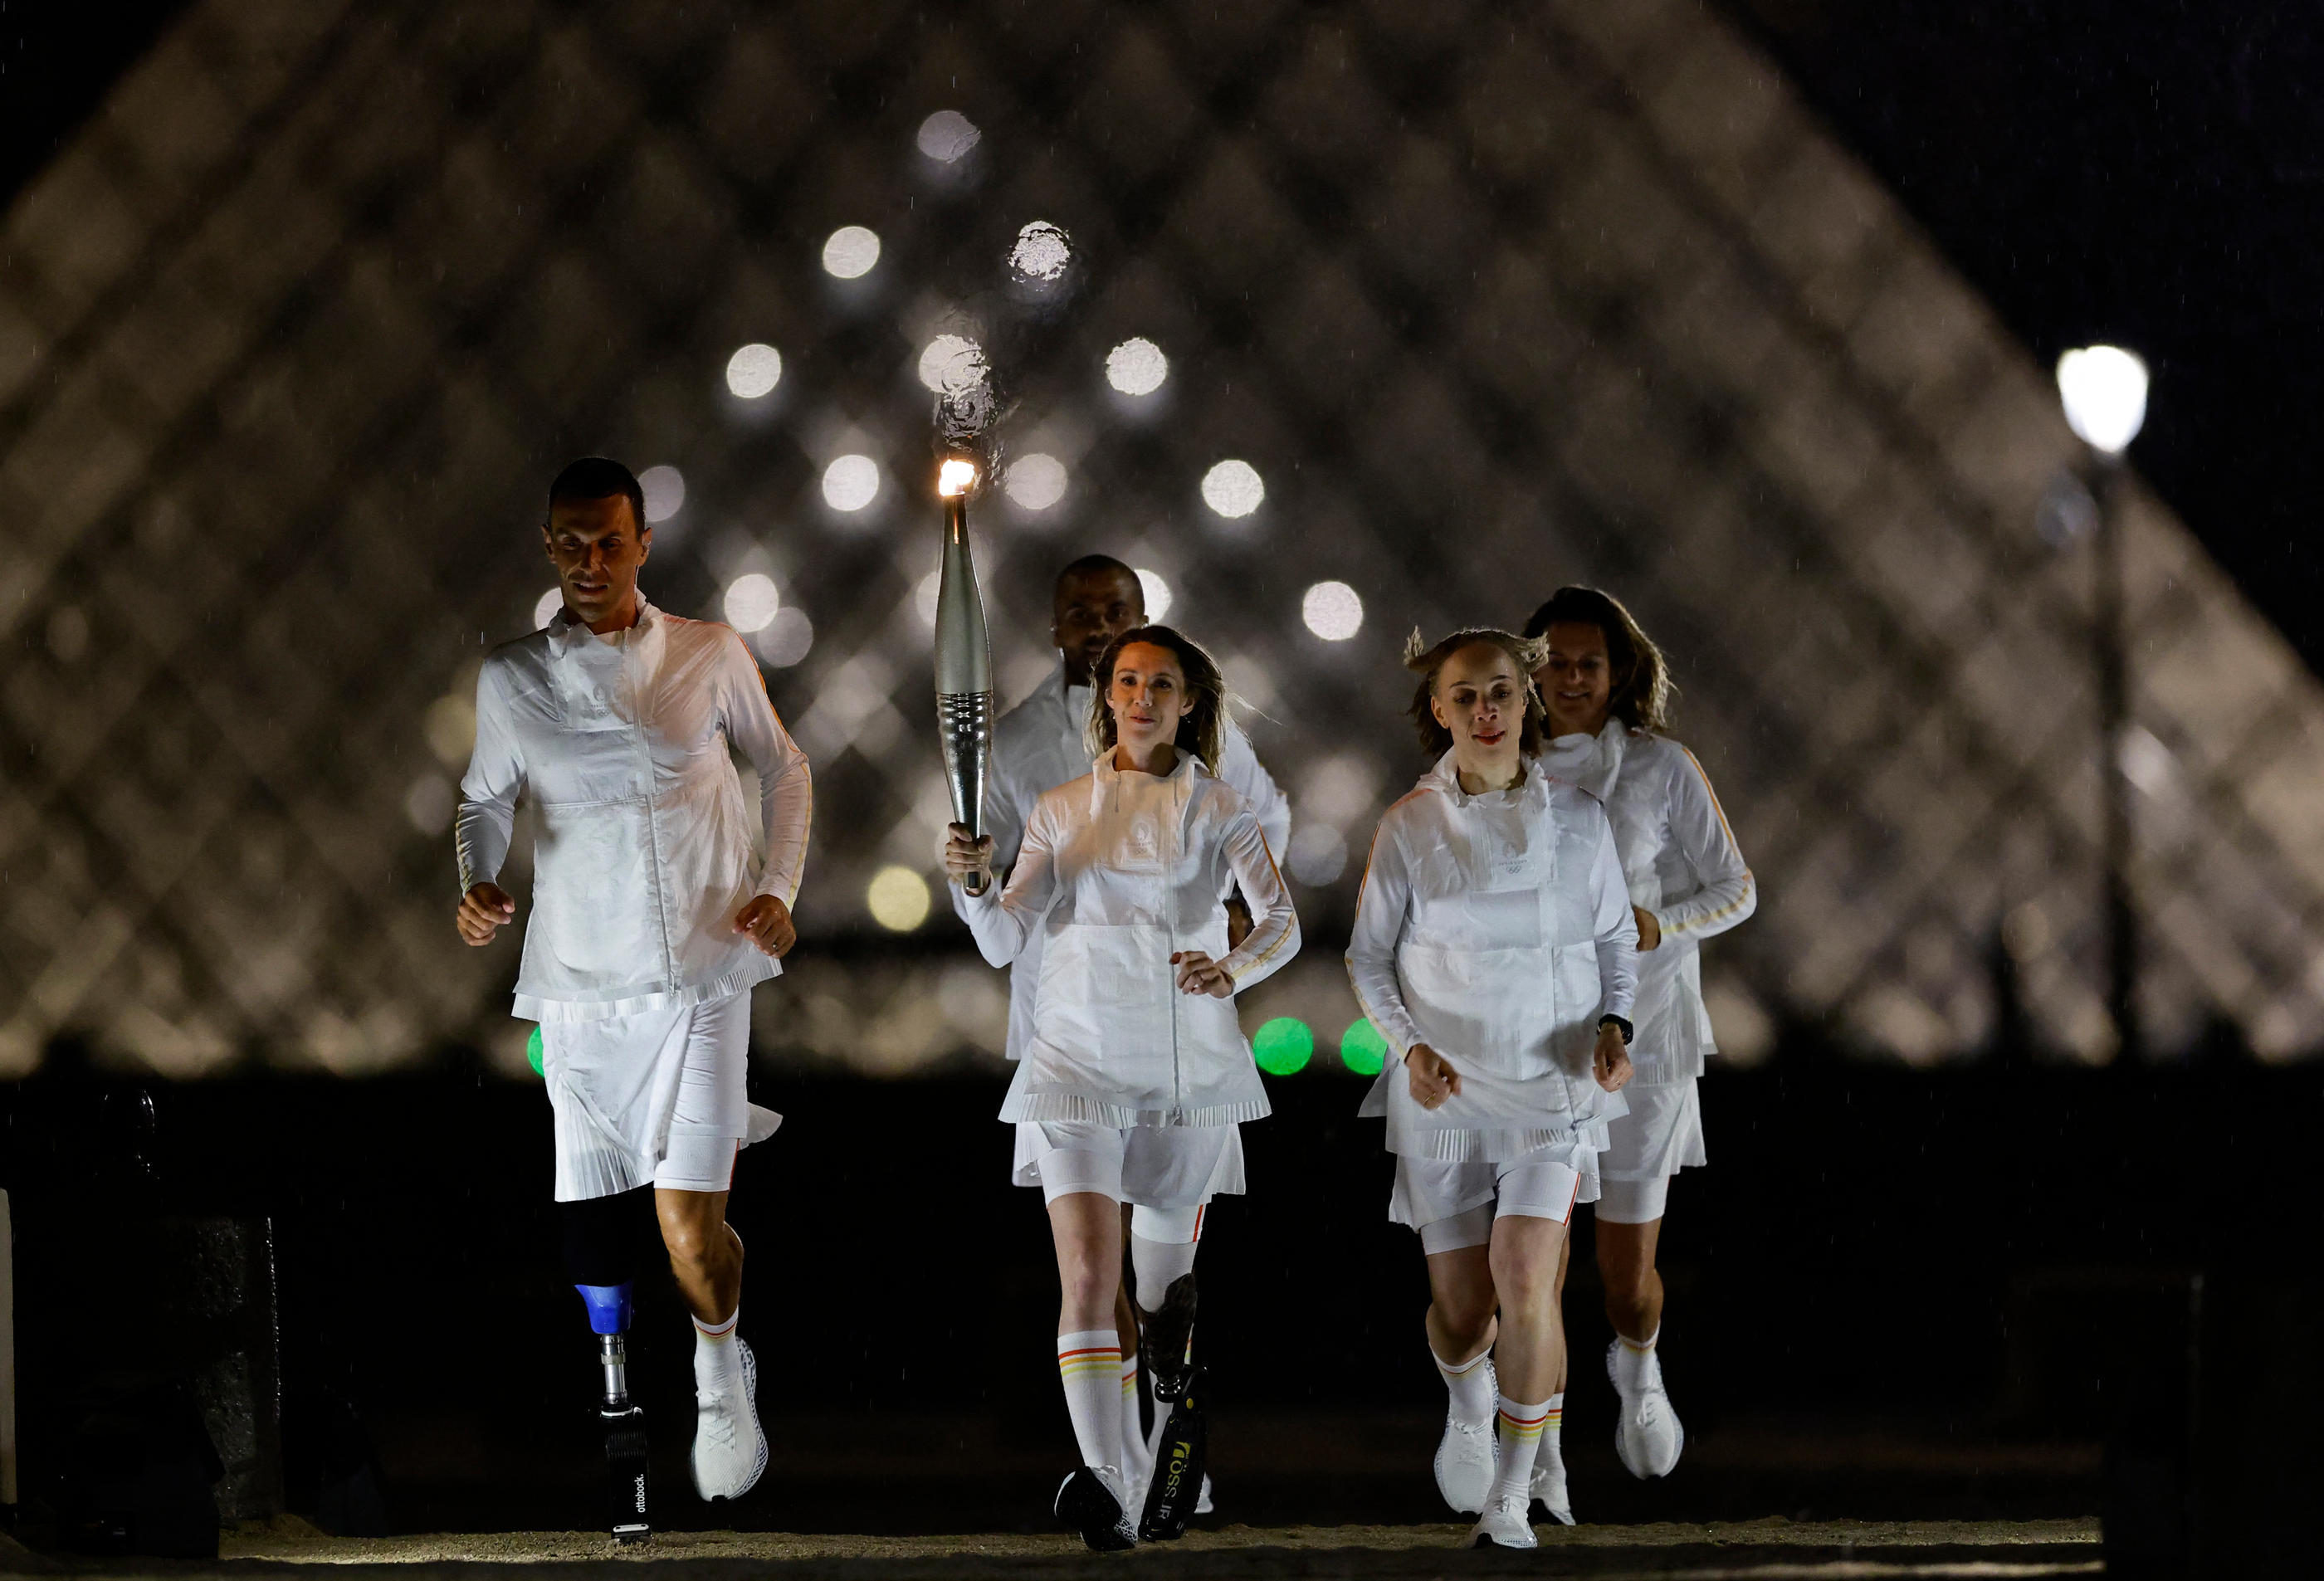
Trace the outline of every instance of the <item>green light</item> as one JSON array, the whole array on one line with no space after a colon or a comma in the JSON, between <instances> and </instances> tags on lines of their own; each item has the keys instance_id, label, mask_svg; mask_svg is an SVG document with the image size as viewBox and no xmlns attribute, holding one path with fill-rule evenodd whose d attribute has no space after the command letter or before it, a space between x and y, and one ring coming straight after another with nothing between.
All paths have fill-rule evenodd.
<instances>
[{"instance_id":1,"label":"green light","mask_svg":"<svg viewBox=\"0 0 2324 1581\"><path fill-rule=\"evenodd\" d=\"M536 1075L543 1075L543 1041L540 1027L537 1023L529 1036L526 1052L529 1063Z\"/></svg>"},{"instance_id":2,"label":"green light","mask_svg":"<svg viewBox=\"0 0 2324 1581\"><path fill-rule=\"evenodd\" d=\"M1305 1069L1312 1057L1314 1043L1313 1033L1305 1023L1294 1017L1276 1017L1261 1025L1253 1042L1255 1061L1262 1071L1271 1075L1286 1076Z\"/></svg>"},{"instance_id":3,"label":"green light","mask_svg":"<svg viewBox=\"0 0 2324 1581\"><path fill-rule=\"evenodd\" d=\"M1342 1033L1339 1045L1340 1058L1349 1071L1360 1076L1376 1076L1383 1068L1388 1049L1387 1042L1367 1018L1359 1018Z\"/></svg>"}]
</instances>

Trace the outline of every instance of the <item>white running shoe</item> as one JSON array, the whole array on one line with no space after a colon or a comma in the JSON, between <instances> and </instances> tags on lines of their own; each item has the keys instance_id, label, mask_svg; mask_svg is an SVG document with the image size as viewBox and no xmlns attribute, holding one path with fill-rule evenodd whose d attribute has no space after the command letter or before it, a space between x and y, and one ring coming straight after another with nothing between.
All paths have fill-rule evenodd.
<instances>
[{"instance_id":1,"label":"white running shoe","mask_svg":"<svg viewBox=\"0 0 2324 1581\"><path fill-rule=\"evenodd\" d=\"M1684 1432L1664 1388L1657 1354L1649 1349L1641 1359L1634 1351L1626 1356L1622 1341L1618 1338L1609 1347L1608 1373L1622 1401L1616 1435L1617 1452L1626 1468L1640 1480L1666 1475L1676 1466L1683 1449Z\"/></svg>"},{"instance_id":2,"label":"white running shoe","mask_svg":"<svg viewBox=\"0 0 2324 1581\"><path fill-rule=\"evenodd\" d=\"M1539 1545L1528 1518L1528 1496L1521 1494L1506 1494L1491 1500L1471 1533L1470 1548L1493 1547L1532 1549Z\"/></svg>"},{"instance_id":3,"label":"white running shoe","mask_svg":"<svg viewBox=\"0 0 2324 1581\"><path fill-rule=\"evenodd\" d=\"M1214 1513L1211 1476L1206 1472L1203 1477L1194 1514L1202 1515Z\"/></svg>"},{"instance_id":4,"label":"white running shoe","mask_svg":"<svg viewBox=\"0 0 2324 1581\"><path fill-rule=\"evenodd\" d=\"M692 1473L699 1496L706 1501L739 1499L755 1484L766 1467L769 1449L755 1411L756 1361L750 1347L737 1337L733 1342L740 1347L742 1386L739 1396L697 1394L697 1426L691 1454Z\"/></svg>"},{"instance_id":5,"label":"white running shoe","mask_svg":"<svg viewBox=\"0 0 2324 1581\"><path fill-rule=\"evenodd\" d=\"M1557 1523L1570 1526L1576 1523L1570 1506L1566 1475L1561 1454L1552 1453L1545 1440L1538 1451L1530 1481L1530 1497L1543 1505L1550 1518Z\"/></svg>"},{"instance_id":6,"label":"white running shoe","mask_svg":"<svg viewBox=\"0 0 2324 1581\"><path fill-rule=\"evenodd\" d=\"M1482 1511L1489 1494L1498 1466L1498 1446L1492 1420L1472 1424L1449 1414L1434 1461L1434 1477L1442 1497L1455 1512L1475 1514Z\"/></svg>"}]
</instances>

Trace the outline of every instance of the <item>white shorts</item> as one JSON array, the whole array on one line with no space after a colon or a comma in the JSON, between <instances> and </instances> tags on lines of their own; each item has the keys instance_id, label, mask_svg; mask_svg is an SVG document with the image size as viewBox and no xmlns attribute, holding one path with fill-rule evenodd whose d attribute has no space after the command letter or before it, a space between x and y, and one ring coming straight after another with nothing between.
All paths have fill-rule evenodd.
<instances>
[{"instance_id":1,"label":"white shorts","mask_svg":"<svg viewBox=\"0 0 2324 1581\"><path fill-rule=\"evenodd\" d=\"M1097 1192L1133 1205L1167 1209L1196 1207L1218 1194L1240 1194L1245 1190L1244 1160L1239 1126L1113 1128L1092 1122L1018 1122L1012 1183L1043 1190L1045 1202L1075 1192Z\"/></svg>"},{"instance_id":2,"label":"white shorts","mask_svg":"<svg viewBox=\"0 0 2324 1581\"><path fill-rule=\"evenodd\" d=\"M1425 1247L1432 1253L1485 1243L1492 1217L1506 1214L1544 1218L1568 1224L1574 1204L1596 1200L1599 1195L1598 1153L1585 1142L1568 1142L1539 1148L1508 1162L1435 1160L1398 1155L1388 1218L1421 1231ZM1455 1219L1462 1220L1457 1229L1435 1228Z\"/></svg>"},{"instance_id":3,"label":"white shorts","mask_svg":"<svg viewBox=\"0 0 2324 1581\"><path fill-rule=\"evenodd\" d=\"M1606 1224L1640 1225L1656 1221L1665 1217L1671 1177L1666 1176L1643 1181L1604 1181L1601 1184L1601 1195L1593 1210L1597 1221Z\"/></svg>"},{"instance_id":4,"label":"white shorts","mask_svg":"<svg viewBox=\"0 0 2324 1581\"><path fill-rule=\"evenodd\" d=\"M729 1190L736 1152L749 1139L761 1139L780 1117L750 1106L746 1097L751 997L745 991L678 1009L586 1021L542 1022L543 1064L556 1124L556 1199L572 1200L610 1195L647 1183L676 1190L714 1191Z\"/></svg>"},{"instance_id":5,"label":"white shorts","mask_svg":"<svg viewBox=\"0 0 2324 1581\"><path fill-rule=\"evenodd\" d=\"M1630 1113L1609 1123L1609 1147L1600 1159L1602 1192L1594 1215L1603 1222L1630 1224L1649 1223L1665 1216L1670 1178L1683 1168L1706 1165L1698 1078L1671 1084L1627 1088Z\"/></svg>"},{"instance_id":6,"label":"white shorts","mask_svg":"<svg viewBox=\"0 0 2324 1581\"><path fill-rule=\"evenodd\" d=\"M1625 1089L1630 1112L1608 1123L1609 1147L1600 1160L1601 1177L1609 1181L1665 1179L1684 1168L1706 1165L1698 1078L1667 1085L1632 1086Z\"/></svg>"}]
</instances>

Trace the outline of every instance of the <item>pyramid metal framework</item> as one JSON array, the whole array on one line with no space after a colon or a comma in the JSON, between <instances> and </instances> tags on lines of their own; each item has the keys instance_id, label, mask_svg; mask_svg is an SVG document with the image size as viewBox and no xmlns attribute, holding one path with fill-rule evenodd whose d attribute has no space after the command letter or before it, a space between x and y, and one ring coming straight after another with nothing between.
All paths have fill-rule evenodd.
<instances>
[{"instance_id":1,"label":"pyramid metal framework","mask_svg":"<svg viewBox=\"0 0 2324 1581\"><path fill-rule=\"evenodd\" d=\"M1915 1062L1973 1052L2013 1013L2063 1055L2107 1057L2098 967L2099 758L2090 685L2089 542L2044 539L2080 453L2038 369L1884 193L1718 14L1682 0L1567 0L1519 9L1445 0L794 4L203 0L7 213L0 263L0 1070L25 1071L63 1034L116 1065L189 1076L254 1061L360 1074L466 1041L509 1052L513 948L458 949L446 824L483 648L526 630L549 578L533 533L543 482L566 456L601 449L684 477L646 583L664 608L715 618L728 581L757 569L812 623L812 647L768 670L773 697L816 762L818 819L796 971L760 1007L761 1045L894 1071L992 1034L996 986L938 905L910 939L881 933L864 896L883 865L927 873L942 814L920 583L936 561L921 348L941 331L980 339L1012 402L999 442L1065 463L1065 498L1036 512L994 491L975 516L1000 661L1012 698L1044 673L1047 579L1071 554L1107 547L1165 579L1176 619L1224 654L1261 751L1294 795L1310 997L1325 991L1376 815L1421 768L1401 721L1403 633L1523 616L1559 582L1615 589L1677 656L1679 733L1708 764L1763 887L1759 916L1711 951L1715 1008L1736 1024L1800 1016ZM2324 1046L2324 696L2171 515L2130 481L2122 494L2130 584L2144 1007L2158 1050L2182 1048L2223 1017L2270 1058ZM1033 290L1001 262L1031 220L1064 226L1074 256L1062 284ZM1165 349L1169 381L1135 400L1103 381L1107 348L1137 335ZM1330 643L1301 624L1302 590L1329 578L1361 595L1362 630ZM1265 503L1240 519L1205 508L1199 481L1228 456L1259 471ZM869 509L832 510L819 481L840 454L872 456L883 481ZM726 357L751 341L780 350L782 382L757 401L728 393ZM851 224L881 235L879 265L853 281L823 271L823 238ZM915 132L949 108L982 134L950 163L920 152Z\"/></svg>"}]
</instances>

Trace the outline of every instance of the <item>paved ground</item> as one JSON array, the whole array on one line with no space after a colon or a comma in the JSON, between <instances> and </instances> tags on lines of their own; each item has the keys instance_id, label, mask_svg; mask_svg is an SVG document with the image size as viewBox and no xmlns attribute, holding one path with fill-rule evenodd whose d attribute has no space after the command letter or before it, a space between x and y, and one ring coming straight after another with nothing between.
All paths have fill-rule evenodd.
<instances>
[{"instance_id":1,"label":"paved ground","mask_svg":"<svg viewBox=\"0 0 2324 1581\"><path fill-rule=\"evenodd\" d=\"M407 1581L420 1566L431 1576L539 1576L543 1581L577 1581L581 1572L637 1567L708 1578L782 1572L926 1578L1038 1576L1054 1581L1131 1567L1157 1577L1416 1576L1512 1574L1618 1577L1752 1578L2024 1577L2098 1573L2096 1521L1951 1522L1790 1521L1542 1528L1539 1553L1462 1551L1462 1525L1223 1528L1122 1556L1090 1556L1067 1534L900 1537L717 1532L668 1533L645 1545L617 1549L592 1531L447 1534L376 1539L331 1539L292 1517L226 1533L218 1566L73 1566L86 1575L280 1575L287 1565L324 1564Z\"/></svg>"}]
</instances>

